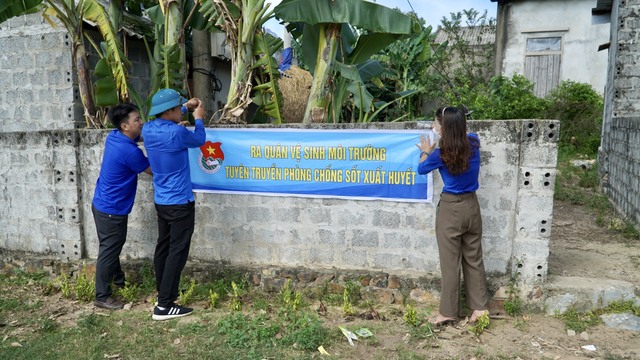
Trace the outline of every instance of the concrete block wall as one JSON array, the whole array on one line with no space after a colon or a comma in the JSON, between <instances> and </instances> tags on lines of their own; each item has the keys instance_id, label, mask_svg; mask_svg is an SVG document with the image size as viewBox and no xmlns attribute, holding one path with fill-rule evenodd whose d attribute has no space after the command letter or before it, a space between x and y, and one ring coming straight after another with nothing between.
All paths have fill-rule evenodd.
<instances>
[{"instance_id":1,"label":"concrete block wall","mask_svg":"<svg viewBox=\"0 0 640 360\"><path fill-rule=\"evenodd\" d=\"M80 143L78 154L78 162L83 170L79 185L82 200L80 204L81 210L84 215L82 219L84 246L86 257L96 259L98 254L98 241L94 222L91 210L91 204L104 150L104 144L106 136L110 130L82 130L78 132ZM128 235L122 254L123 258L129 259L152 258L157 238L157 225L156 214L153 199L153 190L150 175L144 173L139 175L137 193L132 212L129 216Z\"/></svg>"},{"instance_id":2,"label":"concrete block wall","mask_svg":"<svg viewBox=\"0 0 640 360\"><path fill-rule=\"evenodd\" d=\"M640 30L640 0L614 0L612 7L611 22L611 44L609 50L609 60L608 79L605 94L605 106L601 145L598 156L599 171L603 190L619 212L640 227L640 93L637 86L640 79L640 65L637 60L640 55L640 45L637 41Z\"/></svg>"},{"instance_id":3,"label":"concrete block wall","mask_svg":"<svg viewBox=\"0 0 640 360\"><path fill-rule=\"evenodd\" d=\"M83 255L82 213L79 204L79 171L76 154L78 146L78 131L53 130L52 131L0 133L0 185L0 197L3 205L0 209L0 248L41 253L56 253L60 259L80 259Z\"/></svg>"},{"instance_id":4,"label":"concrete block wall","mask_svg":"<svg viewBox=\"0 0 640 360\"><path fill-rule=\"evenodd\" d=\"M55 29L38 14L31 14L10 19L0 26L0 90L0 132L14 131L62 129L71 129L84 126L83 114L75 79L69 35L60 23Z\"/></svg>"},{"instance_id":5,"label":"concrete block wall","mask_svg":"<svg viewBox=\"0 0 640 360\"><path fill-rule=\"evenodd\" d=\"M430 204L397 202L244 195L197 194L196 226L191 249L191 260L214 262L220 261L239 266L266 266L378 271L407 276L438 276L439 262L434 228L436 206L443 183L436 172L434 202ZM97 254L97 238L90 205L101 161L107 130L84 130L2 133L0 137L0 171L4 203L0 225L0 248L52 253L61 258L95 258ZM556 155L557 121L518 120L514 121L470 121L470 130L478 133L482 141L480 189L478 195L483 215L485 267L491 276L510 276L520 272L520 280L529 283L543 282L546 276ZM122 257L132 259L152 258L157 234L157 227L150 176L141 173L135 207L129 218L129 235ZM318 125L319 128L350 128L409 129L428 128L429 124L415 123Z\"/></svg>"}]
</instances>

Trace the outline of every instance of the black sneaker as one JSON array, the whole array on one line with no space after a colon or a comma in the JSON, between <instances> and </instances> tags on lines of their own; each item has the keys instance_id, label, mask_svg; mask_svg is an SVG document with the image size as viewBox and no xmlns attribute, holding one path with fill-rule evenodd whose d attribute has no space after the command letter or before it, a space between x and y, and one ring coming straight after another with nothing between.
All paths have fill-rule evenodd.
<instances>
[{"instance_id":1,"label":"black sneaker","mask_svg":"<svg viewBox=\"0 0 640 360\"><path fill-rule=\"evenodd\" d=\"M171 306L166 308L162 310L157 306L155 306L154 311L152 318L154 320L166 320L170 319L189 315L193 312L192 308L183 307L173 304Z\"/></svg>"},{"instance_id":2,"label":"black sneaker","mask_svg":"<svg viewBox=\"0 0 640 360\"><path fill-rule=\"evenodd\" d=\"M109 296L106 300L102 301L98 300L97 299L93 302L95 306L105 309L111 310L115 310L122 309L124 305L121 301L118 300L111 296Z\"/></svg>"}]
</instances>

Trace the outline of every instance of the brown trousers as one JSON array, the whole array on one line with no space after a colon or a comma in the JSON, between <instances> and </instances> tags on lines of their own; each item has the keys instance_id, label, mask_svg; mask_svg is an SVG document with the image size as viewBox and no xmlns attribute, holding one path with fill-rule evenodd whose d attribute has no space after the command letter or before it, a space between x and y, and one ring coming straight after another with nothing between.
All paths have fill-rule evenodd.
<instances>
[{"instance_id":1,"label":"brown trousers","mask_svg":"<svg viewBox=\"0 0 640 360\"><path fill-rule=\"evenodd\" d=\"M436 234L439 251L442 280L442 287L440 305L440 314L447 317L457 317L459 312L460 267L462 267L464 278L466 300L469 308L473 310L485 310L487 305L487 289L481 241L482 237L482 223L480 210L476 193L467 193L458 195L442 193L436 215Z\"/></svg>"}]
</instances>

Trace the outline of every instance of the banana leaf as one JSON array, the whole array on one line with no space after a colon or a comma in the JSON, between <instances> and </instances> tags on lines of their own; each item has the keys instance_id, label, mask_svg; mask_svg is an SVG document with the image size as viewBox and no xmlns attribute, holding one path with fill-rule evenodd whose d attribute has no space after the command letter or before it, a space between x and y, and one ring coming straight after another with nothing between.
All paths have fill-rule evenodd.
<instances>
[{"instance_id":1,"label":"banana leaf","mask_svg":"<svg viewBox=\"0 0 640 360\"><path fill-rule=\"evenodd\" d=\"M222 13L221 15L218 11L218 8L214 5L214 1L210 0L199 0L201 5L199 11L201 15L205 20L207 24L205 28L210 31L212 27L222 28L225 24L225 20ZM236 22L242 15L242 10L231 1L225 0L224 3L226 8L229 12L229 16Z\"/></svg>"},{"instance_id":2,"label":"banana leaf","mask_svg":"<svg viewBox=\"0 0 640 360\"><path fill-rule=\"evenodd\" d=\"M358 121L361 122L371 122L375 118L376 118L379 113L387 107L408 97L413 95L418 92L415 90L406 90L408 91L399 92L391 94L395 98L391 101L387 102L376 102L375 106L377 109L373 112L369 112L364 115L365 116ZM403 116L401 118L393 120L394 121L400 120Z\"/></svg>"},{"instance_id":3,"label":"banana leaf","mask_svg":"<svg viewBox=\"0 0 640 360\"><path fill-rule=\"evenodd\" d=\"M370 110L373 102L373 97L366 88L366 86L360 74L358 67L354 65L348 65L337 62L336 67L337 72L346 80L343 86L354 96L354 104L360 109L366 112Z\"/></svg>"},{"instance_id":4,"label":"banana leaf","mask_svg":"<svg viewBox=\"0 0 640 360\"><path fill-rule=\"evenodd\" d=\"M43 0L5 0L0 3L0 23L1 23L11 18L27 14L34 13L38 11L42 8L42 4Z\"/></svg>"},{"instance_id":5,"label":"banana leaf","mask_svg":"<svg viewBox=\"0 0 640 360\"><path fill-rule=\"evenodd\" d=\"M208 17L203 16L203 9L204 5L202 6L192 0L186 0L182 2L182 12L185 22L187 23L182 26L184 27L188 26L198 30L203 30L209 27ZM152 22L158 25L164 25L165 21L165 17L160 5L156 5L146 10L146 12ZM207 1L207 10L211 3Z\"/></svg>"},{"instance_id":6,"label":"banana leaf","mask_svg":"<svg viewBox=\"0 0 640 360\"><path fill-rule=\"evenodd\" d=\"M374 32L401 34L408 34L417 29L417 25L412 18L398 11L370 2L362 0L284 0L274 8L276 17L288 22L302 22L308 24L333 23L347 24Z\"/></svg>"},{"instance_id":7,"label":"banana leaf","mask_svg":"<svg viewBox=\"0 0 640 360\"><path fill-rule=\"evenodd\" d=\"M277 62L272 56L278 49L282 48L282 40L263 33L259 33L255 35L254 52L259 58L253 66L255 68L262 68L262 73L266 76L266 81L260 82L260 79L255 79L260 83L252 88L258 93L251 100L260 106L258 110L265 114L273 119L275 124L282 124L282 109L284 101L278 86L278 80L280 75Z\"/></svg>"},{"instance_id":8,"label":"banana leaf","mask_svg":"<svg viewBox=\"0 0 640 360\"><path fill-rule=\"evenodd\" d=\"M94 71L94 76L99 79L96 80L94 90L95 94L94 96L96 106L110 106L115 105L119 102L118 91L109 66L105 58L99 60Z\"/></svg>"},{"instance_id":9,"label":"banana leaf","mask_svg":"<svg viewBox=\"0 0 640 360\"><path fill-rule=\"evenodd\" d=\"M97 24L99 30L103 37L106 48L106 58L116 85L116 88L122 99L128 98L127 66L130 62L124 56L121 45L115 30L104 7L97 0L85 0L83 3L83 13L85 18Z\"/></svg>"},{"instance_id":10,"label":"banana leaf","mask_svg":"<svg viewBox=\"0 0 640 360\"><path fill-rule=\"evenodd\" d=\"M163 88L181 89L184 78L184 74L182 74L182 68L180 60L181 58L181 52L178 44L171 44L167 45L159 45L159 55L156 61L157 70L156 75L160 85Z\"/></svg>"}]
</instances>

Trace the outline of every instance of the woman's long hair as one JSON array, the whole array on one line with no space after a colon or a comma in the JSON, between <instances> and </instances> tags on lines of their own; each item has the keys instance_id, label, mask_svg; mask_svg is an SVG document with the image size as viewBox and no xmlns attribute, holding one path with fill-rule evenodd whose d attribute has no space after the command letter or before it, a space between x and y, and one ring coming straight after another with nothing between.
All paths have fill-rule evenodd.
<instances>
[{"instance_id":1,"label":"woman's long hair","mask_svg":"<svg viewBox=\"0 0 640 360\"><path fill-rule=\"evenodd\" d=\"M440 112L440 114L436 113L436 117L439 121L442 129L440 143L441 157L448 170L453 175L463 174L469 168L469 161L472 155L472 151L477 149L479 145L476 140L471 143L467 135L467 126L464 112L460 109L455 107L445 107Z\"/></svg>"}]
</instances>

